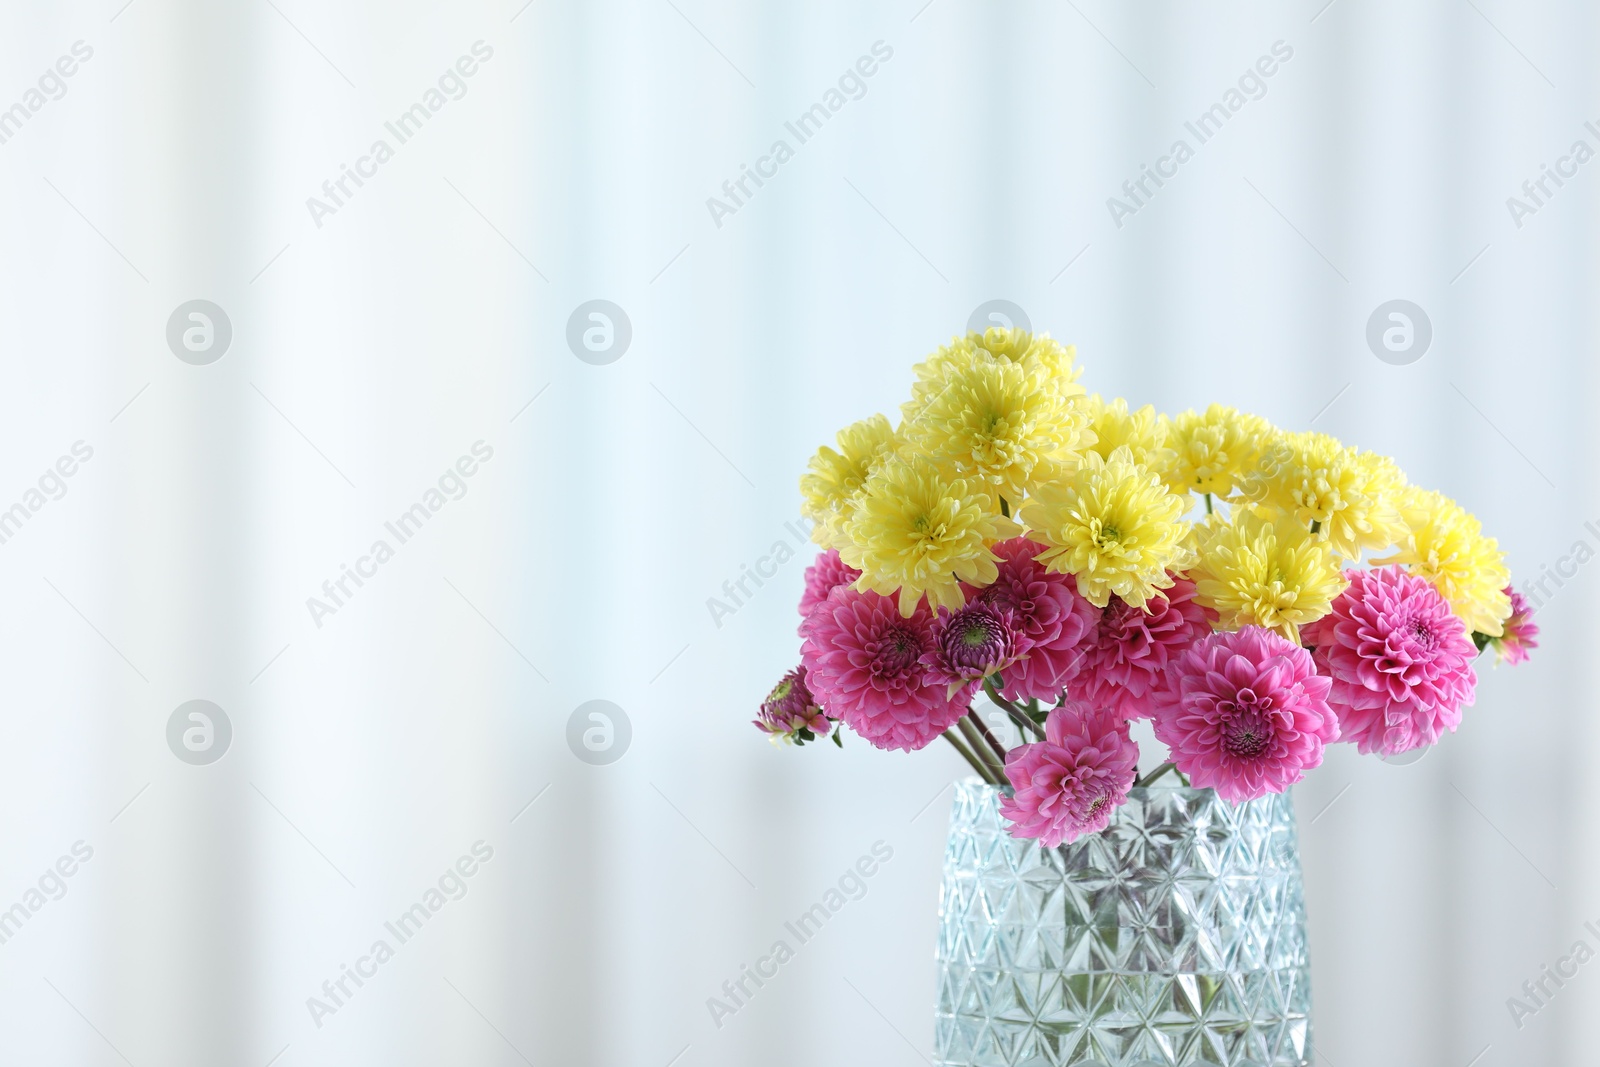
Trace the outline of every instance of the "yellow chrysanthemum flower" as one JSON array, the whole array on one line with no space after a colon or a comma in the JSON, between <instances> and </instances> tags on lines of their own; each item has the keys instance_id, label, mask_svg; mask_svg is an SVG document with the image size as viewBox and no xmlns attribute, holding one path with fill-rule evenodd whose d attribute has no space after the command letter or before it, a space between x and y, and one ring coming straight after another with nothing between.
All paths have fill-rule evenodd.
<instances>
[{"instance_id":1,"label":"yellow chrysanthemum flower","mask_svg":"<svg viewBox=\"0 0 1600 1067\"><path fill-rule=\"evenodd\" d=\"M1319 532L1342 558L1358 560L1364 550L1385 550L1399 543L1407 531L1396 506L1405 487L1404 477L1391 459L1348 447L1324 433L1280 433L1264 448L1256 466L1239 481L1240 496L1268 519L1279 512Z\"/></svg>"},{"instance_id":2,"label":"yellow chrysanthemum flower","mask_svg":"<svg viewBox=\"0 0 1600 1067\"><path fill-rule=\"evenodd\" d=\"M875 468L865 481L845 530L848 542L839 549L844 563L863 571L856 588L893 596L898 590L900 615L910 617L925 593L931 606L960 607L964 602L960 582L986 586L997 578L996 558L989 546L1019 532L1017 525L994 511L993 496L980 482L959 477L919 457L891 455Z\"/></svg>"},{"instance_id":3,"label":"yellow chrysanthemum flower","mask_svg":"<svg viewBox=\"0 0 1600 1067\"><path fill-rule=\"evenodd\" d=\"M1186 499L1169 491L1154 473L1134 462L1128 448L1118 448L1108 459L1092 451L1086 454L1077 470L1056 481L1039 484L1020 515L1034 537L1049 547L1037 557L1054 571L1076 575L1079 592L1094 605L1105 608L1112 593L1140 608L1155 591L1174 584L1168 570L1181 568L1188 560L1185 545L1190 525L1181 519L1188 507Z\"/></svg>"},{"instance_id":4,"label":"yellow chrysanthemum flower","mask_svg":"<svg viewBox=\"0 0 1600 1067\"><path fill-rule=\"evenodd\" d=\"M1175 460L1165 473L1169 484L1174 488L1225 498L1231 494L1237 482L1254 464L1275 431L1267 420L1213 403L1202 415L1190 410L1172 419L1170 442L1175 451Z\"/></svg>"},{"instance_id":5,"label":"yellow chrysanthemum flower","mask_svg":"<svg viewBox=\"0 0 1600 1067\"><path fill-rule=\"evenodd\" d=\"M1409 532L1394 555L1373 562L1378 565L1401 563L1432 583L1470 630L1492 637L1500 636L1513 608L1506 590L1511 575L1495 539L1483 536L1480 521L1444 494L1411 487L1399 507Z\"/></svg>"},{"instance_id":6,"label":"yellow chrysanthemum flower","mask_svg":"<svg viewBox=\"0 0 1600 1067\"><path fill-rule=\"evenodd\" d=\"M1103 457L1109 458L1117 448L1127 447L1135 463L1159 473L1170 468L1177 457L1169 443L1170 425L1157 414L1153 406L1148 405L1130 412L1126 399L1118 398L1108 401L1096 394L1087 398L1089 428L1095 439L1091 447Z\"/></svg>"},{"instance_id":7,"label":"yellow chrysanthemum flower","mask_svg":"<svg viewBox=\"0 0 1600 1067\"><path fill-rule=\"evenodd\" d=\"M1037 371L1067 396L1082 395L1084 390L1076 384L1082 369L1075 366L1076 348L1072 345L1062 345L1047 334L1037 334L1018 329L990 327L981 335L969 335L977 345L995 359L1019 364L1030 370Z\"/></svg>"},{"instance_id":8,"label":"yellow chrysanthemum flower","mask_svg":"<svg viewBox=\"0 0 1600 1067\"><path fill-rule=\"evenodd\" d=\"M1019 505L1039 467L1051 471L1075 466L1086 423L1085 411L1042 381L1039 374L1019 363L978 359L946 366L942 386L901 429L908 448L962 476L982 481L1012 505Z\"/></svg>"},{"instance_id":9,"label":"yellow chrysanthemum flower","mask_svg":"<svg viewBox=\"0 0 1600 1067\"><path fill-rule=\"evenodd\" d=\"M812 539L824 548L841 548L845 542L843 529L854 510L854 502L873 465L896 446L895 433L885 416L876 414L839 431L835 438L839 450L823 445L810 461L807 474L801 477L802 514L813 522Z\"/></svg>"},{"instance_id":10,"label":"yellow chrysanthemum flower","mask_svg":"<svg viewBox=\"0 0 1600 1067\"><path fill-rule=\"evenodd\" d=\"M991 327L981 334L975 332L954 339L914 367L912 399L901 408L905 422L914 419L947 384L950 374L980 362L1016 365L1031 373L1065 400L1083 396L1085 390L1076 383L1081 370L1075 366L1076 346L1063 346L1045 334L1032 334L1019 329Z\"/></svg>"},{"instance_id":11,"label":"yellow chrysanthemum flower","mask_svg":"<svg viewBox=\"0 0 1600 1067\"><path fill-rule=\"evenodd\" d=\"M1196 585L1196 601L1218 612L1220 628L1234 630L1249 624L1273 629L1298 643L1298 628L1326 615L1347 584L1329 542L1284 515L1273 522L1241 508L1227 522L1217 518L1197 529L1198 561L1188 572Z\"/></svg>"}]
</instances>

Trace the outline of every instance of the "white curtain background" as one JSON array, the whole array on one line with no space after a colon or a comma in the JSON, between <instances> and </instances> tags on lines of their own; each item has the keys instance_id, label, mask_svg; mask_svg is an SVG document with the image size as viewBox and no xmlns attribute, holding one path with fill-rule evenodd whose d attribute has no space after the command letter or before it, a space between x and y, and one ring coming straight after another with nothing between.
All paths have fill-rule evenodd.
<instances>
[{"instance_id":1,"label":"white curtain background","mask_svg":"<svg viewBox=\"0 0 1600 1067\"><path fill-rule=\"evenodd\" d=\"M1486 671L1462 730L1419 763L1391 767L1339 746L1297 793L1308 882L1320 1063L1443 1067L1593 1064L1600 963L1588 963L1519 1029L1505 1003L1600 923L1591 613L1600 509L1593 487L1597 162L1581 167L1518 220L1506 203L1581 140L1598 150L1594 8L1577 0L1147 4L947 1L744 5L708 0L312 4L303 0L77 0L0 8L0 152L0 508L23 507L0 551L0 906L27 913L0 948L0 1063L91 1065L782 1065L914 1063L931 1054L937 888L954 753L770 748L748 723L766 689L792 664L804 551L718 620L706 605L790 534L804 460L842 424L900 404L914 362L996 298L1079 350L1088 387L1174 412L1218 400L1384 452L1481 515L1523 580L1560 567L1532 666ZM893 858L731 1018L706 1007L878 841ZM1394 298L1425 309L1433 342L1419 361L1391 366L1367 347L1368 316ZM192 765L168 746L168 719L192 699L221 707L233 732L222 759ZM568 745L569 717L591 699L623 708L632 736L614 763L589 764ZM612 363L582 361L567 342L568 318L592 299L624 309L632 340ZM212 363L181 361L167 342L168 319L194 299L222 308L232 341ZM1185 129L1276 47L1293 53L1203 146ZM1181 138L1196 154L1119 227L1106 203ZM892 54L804 145L786 128L875 49ZM794 155L720 220L706 204L783 139ZM450 898L404 943L386 929L442 879ZM385 528L442 484L441 505L404 544ZM386 128L433 89L439 106L404 144ZM369 575L329 598L346 565ZM346 165L369 173L331 200ZM362 164L380 138L393 158Z\"/></svg>"}]
</instances>

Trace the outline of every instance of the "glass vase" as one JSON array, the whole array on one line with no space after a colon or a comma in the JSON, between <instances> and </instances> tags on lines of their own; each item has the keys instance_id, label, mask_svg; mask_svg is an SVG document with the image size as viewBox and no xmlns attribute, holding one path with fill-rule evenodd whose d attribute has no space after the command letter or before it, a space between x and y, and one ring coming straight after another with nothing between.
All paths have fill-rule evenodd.
<instances>
[{"instance_id":1,"label":"glass vase","mask_svg":"<svg viewBox=\"0 0 1600 1067\"><path fill-rule=\"evenodd\" d=\"M1296 822L1288 794L1232 806L1208 789L1136 787L1104 832L1052 850L1008 835L999 811L1000 789L974 780L957 784L941 890L935 1065L997 1067L1076 1065L1087 1067L1308 1067L1312 1062L1310 975Z\"/></svg>"}]
</instances>

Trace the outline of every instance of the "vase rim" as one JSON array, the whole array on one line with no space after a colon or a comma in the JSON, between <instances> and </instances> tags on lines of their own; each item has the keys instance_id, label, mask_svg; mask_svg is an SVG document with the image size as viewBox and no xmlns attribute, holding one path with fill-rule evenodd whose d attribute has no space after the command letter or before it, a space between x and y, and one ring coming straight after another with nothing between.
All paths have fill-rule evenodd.
<instances>
[{"instance_id":1,"label":"vase rim","mask_svg":"<svg viewBox=\"0 0 1600 1067\"><path fill-rule=\"evenodd\" d=\"M1174 784L1159 783L1151 786L1136 786L1129 789L1128 798L1143 800L1163 796L1180 796L1188 798L1200 798L1217 795L1212 787L1199 788ZM973 792L998 795L1012 793L1011 787L986 782L974 775L969 775L953 783L959 788ZM1289 794L1287 789L1284 794L1270 794L1260 799L1268 799L1273 796Z\"/></svg>"}]
</instances>

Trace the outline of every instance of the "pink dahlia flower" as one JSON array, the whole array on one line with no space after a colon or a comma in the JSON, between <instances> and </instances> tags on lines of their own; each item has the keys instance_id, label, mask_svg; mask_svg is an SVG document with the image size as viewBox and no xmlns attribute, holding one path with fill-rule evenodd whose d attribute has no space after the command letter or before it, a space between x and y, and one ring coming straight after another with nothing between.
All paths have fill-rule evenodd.
<instances>
[{"instance_id":1,"label":"pink dahlia flower","mask_svg":"<svg viewBox=\"0 0 1600 1067\"><path fill-rule=\"evenodd\" d=\"M1479 652L1462 622L1430 582L1397 566L1387 566L1368 571L1347 571L1350 584L1333 603L1331 613L1302 629L1303 640L1314 647L1315 664L1333 680L1329 701L1339 717L1344 739L1356 743L1360 752L1393 755L1436 743L1445 729L1453 731L1460 722L1462 708L1473 700L1476 678L1471 662Z\"/></svg>"},{"instance_id":2,"label":"pink dahlia flower","mask_svg":"<svg viewBox=\"0 0 1600 1067\"><path fill-rule=\"evenodd\" d=\"M827 737L831 731L832 724L813 696L804 679L804 668L800 667L788 672L774 688L761 706L754 725L771 736L774 743L780 740L802 744L807 741Z\"/></svg>"},{"instance_id":3,"label":"pink dahlia flower","mask_svg":"<svg viewBox=\"0 0 1600 1067\"><path fill-rule=\"evenodd\" d=\"M923 662L952 686L959 688L962 683L980 680L1010 664L1015 657L1016 644L1009 611L975 601L952 613L942 606L933 625L934 649L923 657Z\"/></svg>"},{"instance_id":4,"label":"pink dahlia flower","mask_svg":"<svg viewBox=\"0 0 1600 1067\"><path fill-rule=\"evenodd\" d=\"M1005 771L1015 795L1001 797L1001 814L1011 822L1010 835L1019 838L1036 838L1047 848L1105 829L1115 809L1124 803L1137 773L1138 747L1130 738L1128 722L1108 709L1069 702L1050 711L1045 724L1046 740L1016 747L1006 756Z\"/></svg>"},{"instance_id":5,"label":"pink dahlia flower","mask_svg":"<svg viewBox=\"0 0 1600 1067\"><path fill-rule=\"evenodd\" d=\"M1046 546L1021 536L997 543L992 550L998 558L998 576L988 587L967 590L969 599L1009 611L1019 659L1004 671L1002 693L1009 700L1039 699L1055 703L1081 658L1080 645L1093 626L1097 610L1079 595L1071 576L1050 571L1033 558Z\"/></svg>"},{"instance_id":6,"label":"pink dahlia flower","mask_svg":"<svg viewBox=\"0 0 1600 1067\"><path fill-rule=\"evenodd\" d=\"M1331 680L1317 674L1311 654L1272 631L1250 625L1236 632L1221 632L1202 638L1179 657L1168 685L1155 690L1153 721L1156 737L1172 749L1172 760L1197 788L1213 787L1223 799L1236 803L1283 791L1321 763L1325 745L1339 738L1339 724L1327 701Z\"/></svg>"},{"instance_id":7,"label":"pink dahlia flower","mask_svg":"<svg viewBox=\"0 0 1600 1067\"><path fill-rule=\"evenodd\" d=\"M1098 706L1112 707L1126 718L1141 718L1151 714L1152 691L1162 685L1173 663L1198 640L1210 633L1213 614L1195 601L1195 584L1184 578L1176 578L1172 587L1149 598L1144 609L1129 605L1113 594L1105 609L1097 609L1098 622L1083 644L1083 660L1066 687L1069 697Z\"/></svg>"},{"instance_id":8,"label":"pink dahlia flower","mask_svg":"<svg viewBox=\"0 0 1600 1067\"><path fill-rule=\"evenodd\" d=\"M1538 647L1539 628L1533 620L1533 610L1526 597L1509 585L1505 591L1511 600L1512 614L1504 624L1502 636L1490 639L1490 643L1495 647L1498 663L1516 665L1528 660L1530 650Z\"/></svg>"},{"instance_id":9,"label":"pink dahlia flower","mask_svg":"<svg viewBox=\"0 0 1600 1067\"><path fill-rule=\"evenodd\" d=\"M861 572L843 563L837 550L830 549L818 555L811 565L807 567L804 576L805 585L798 606L801 617L806 619L816 607L826 600L833 589L841 585L852 583L859 577Z\"/></svg>"},{"instance_id":10,"label":"pink dahlia flower","mask_svg":"<svg viewBox=\"0 0 1600 1067\"><path fill-rule=\"evenodd\" d=\"M910 618L901 618L895 598L838 586L802 625L802 662L808 686L831 716L842 720L879 749L920 750L959 719L967 710L973 688L970 684L951 695L947 682L923 661L936 648L931 615L924 602Z\"/></svg>"}]
</instances>

